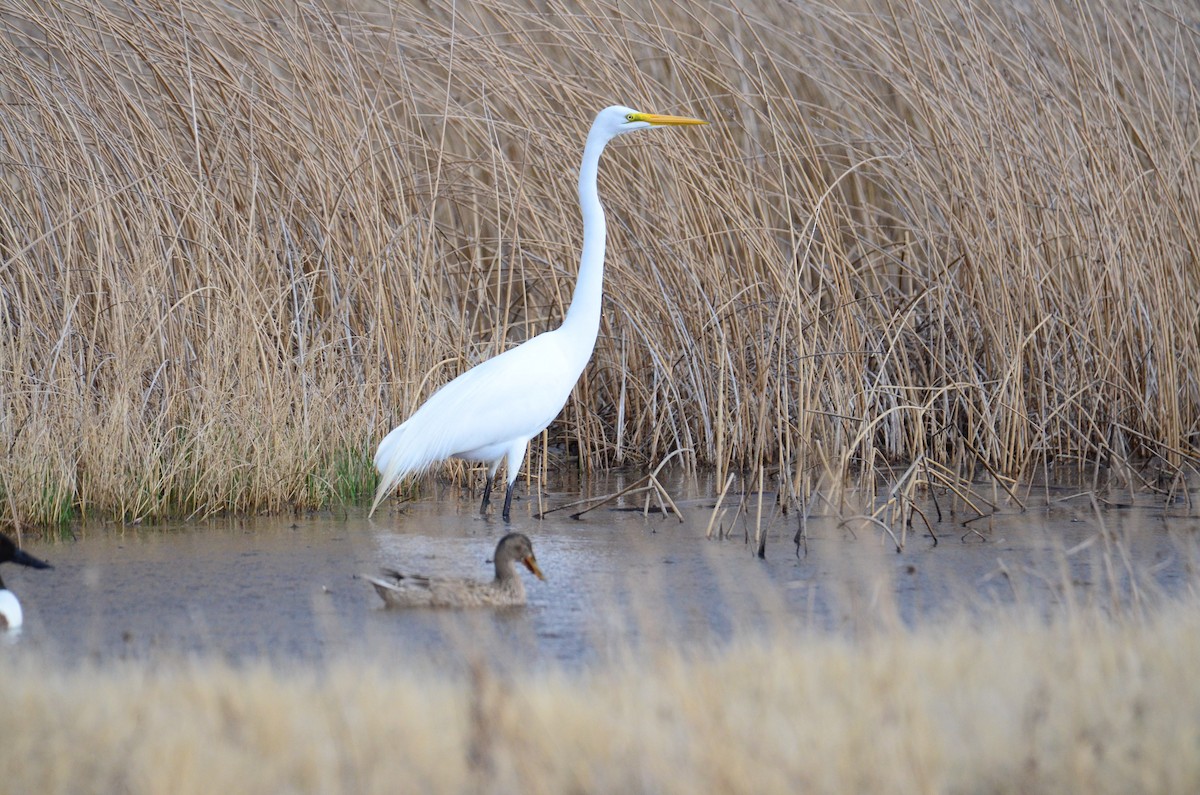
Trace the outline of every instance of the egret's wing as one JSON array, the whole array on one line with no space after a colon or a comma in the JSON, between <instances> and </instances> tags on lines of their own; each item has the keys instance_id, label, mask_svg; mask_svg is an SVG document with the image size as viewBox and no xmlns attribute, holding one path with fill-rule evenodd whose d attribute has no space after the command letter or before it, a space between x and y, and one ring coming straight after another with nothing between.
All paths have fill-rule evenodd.
<instances>
[{"instance_id":1,"label":"egret's wing","mask_svg":"<svg viewBox=\"0 0 1200 795\"><path fill-rule=\"evenodd\" d=\"M374 461L382 476L376 493L376 506L406 476L419 473L438 462L459 455L534 437L558 415L581 372L574 364L580 357L566 355L554 331L538 336L459 375L428 399L406 422L392 431L380 444Z\"/></svg>"}]
</instances>

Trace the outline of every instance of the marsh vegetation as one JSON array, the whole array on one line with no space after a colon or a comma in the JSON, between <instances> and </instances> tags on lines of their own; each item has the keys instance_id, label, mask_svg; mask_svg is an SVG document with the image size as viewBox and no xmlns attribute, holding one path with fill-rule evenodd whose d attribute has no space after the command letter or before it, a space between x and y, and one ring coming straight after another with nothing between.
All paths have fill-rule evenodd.
<instances>
[{"instance_id":1,"label":"marsh vegetation","mask_svg":"<svg viewBox=\"0 0 1200 795\"><path fill-rule=\"evenodd\" d=\"M652 467L667 459L716 483L711 528L764 511L793 520L817 510L870 538L938 524L925 498L963 516L1052 502L1032 486L1066 478L1101 500L1115 486L1190 515L1200 448L1200 90L1200 13L1192 2L911 0L672 2L152 0L15 3L0 9L0 511L9 530L95 519L129 522L311 508L361 501L375 485L369 456L383 433L457 372L560 322L571 293L580 241L574 175L593 111L614 102L708 118L703 135L623 142L606 153L600 177L610 230L604 318L594 358L562 415L529 451L534 493L552 471ZM1198 607L1189 595L1115 597L906 625L887 599L865 599L859 632L798 631L789 622L713 645L637 649L581 671L433 670L382 658L330 660L324 667L199 658L63 664L6 649L0 688L4 790L36 792L491 791L552 792L1196 792ZM451 464L439 474L465 484L475 473Z\"/></svg>"},{"instance_id":2,"label":"marsh vegetation","mask_svg":"<svg viewBox=\"0 0 1200 795\"><path fill-rule=\"evenodd\" d=\"M855 644L831 639L752 641L719 651L685 654L676 650L581 675L555 673L496 678L485 668L458 680L381 661L347 661L324 671L279 669L262 663L239 667L217 662L163 666L126 665L51 670L28 664L10 665L0 683L0 707L22 722L6 731L0 754L9 771L5 787L13 792L246 793L269 791L348 793L395 792L398 786L426 792L736 793L851 792L933 793L1192 792L1199 780L1194 675L1200 612L1190 603L1146 621L1111 622L1083 612L1051 625L1016 619L982 629L957 624Z\"/></svg>"},{"instance_id":3,"label":"marsh vegetation","mask_svg":"<svg viewBox=\"0 0 1200 795\"><path fill-rule=\"evenodd\" d=\"M653 464L676 450L686 467L766 474L789 502L850 474L909 495L925 486L958 489L977 473L1020 483L1051 466L1090 480L1099 464L1142 485L1171 490L1194 469L1200 435L1197 237L1200 233L1196 10L1191 4L907 2L698 4L376 3L9 3L0 21L0 286L1 486L8 521L50 523L81 515L136 519L325 504L360 497L373 483L368 456L381 435L454 373L559 322L572 289L580 237L573 184L584 133L594 110L614 101L707 117L713 126L684 140L641 139L607 153L600 180L611 223L605 310L596 356L563 414L532 452L531 469Z\"/></svg>"}]
</instances>

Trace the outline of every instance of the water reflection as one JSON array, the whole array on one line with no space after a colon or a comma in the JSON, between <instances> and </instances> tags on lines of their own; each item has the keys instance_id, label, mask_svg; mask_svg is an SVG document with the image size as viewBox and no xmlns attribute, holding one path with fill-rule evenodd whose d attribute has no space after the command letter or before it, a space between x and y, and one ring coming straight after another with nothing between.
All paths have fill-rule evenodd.
<instances>
[{"instance_id":1,"label":"water reflection","mask_svg":"<svg viewBox=\"0 0 1200 795\"><path fill-rule=\"evenodd\" d=\"M525 666L549 663L580 664L648 642L721 644L738 632L785 626L855 634L876 624L929 622L965 609L986 617L988 606L1018 602L1049 610L1067 598L1124 605L1182 591L1194 583L1196 521L1152 505L1097 514L1072 503L996 516L970 534L954 523L938 527L940 543L913 533L902 555L878 529L815 516L808 521L806 551L793 546L797 517L771 514L766 560L755 558L744 536L754 530L736 522L725 540L705 540L712 499L681 499L686 521L628 511L598 509L579 522L559 513L537 521L527 506L515 511L511 528L530 534L547 582L527 578L528 607L501 611L387 611L359 574L392 565L410 571L485 578L496 540L507 529L498 519L478 517L476 496L448 491L369 520L361 509L301 517L250 517L154 528L83 528L73 541L34 545L30 551L56 565L48 572L7 571L4 578L25 604L25 631L6 645L39 649L67 661L183 654L316 661L349 655L383 654L403 665L460 665L474 654ZM551 504L576 499L575 491L547 497Z\"/></svg>"}]
</instances>

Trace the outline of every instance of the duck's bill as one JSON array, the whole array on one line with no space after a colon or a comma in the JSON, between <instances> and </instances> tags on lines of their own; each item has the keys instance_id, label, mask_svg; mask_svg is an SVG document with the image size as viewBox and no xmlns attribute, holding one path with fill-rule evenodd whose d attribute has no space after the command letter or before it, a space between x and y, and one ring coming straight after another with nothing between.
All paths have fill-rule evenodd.
<instances>
[{"instance_id":1,"label":"duck's bill","mask_svg":"<svg viewBox=\"0 0 1200 795\"><path fill-rule=\"evenodd\" d=\"M540 569L534 556L531 555L526 557L522 561L529 571L535 575L539 579L544 581L546 579Z\"/></svg>"},{"instance_id":2,"label":"duck's bill","mask_svg":"<svg viewBox=\"0 0 1200 795\"><path fill-rule=\"evenodd\" d=\"M18 549L13 553L12 562L36 569L53 569L52 565Z\"/></svg>"},{"instance_id":3,"label":"duck's bill","mask_svg":"<svg viewBox=\"0 0 1200 795\"><path fill-rule=\"evenodd\" d=\"M656 126L674 126L697 125L704 125L708 123L704 120L688 117L648 113L637 114L638 120L646 122Z\"/></svg>"}]
</instances>

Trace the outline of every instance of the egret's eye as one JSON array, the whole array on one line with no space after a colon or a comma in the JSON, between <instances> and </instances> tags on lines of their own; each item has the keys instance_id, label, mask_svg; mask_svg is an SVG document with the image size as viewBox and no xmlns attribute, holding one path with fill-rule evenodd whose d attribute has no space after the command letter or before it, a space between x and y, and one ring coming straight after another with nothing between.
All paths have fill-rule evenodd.
<instances>
[{"instance_id":1,"label":"egret's eye","mask_svg":"<svg viewBox=\"0 0 1200 795\"><path fill-rule=\"evenodd\" d=\"M636 121L636 114L632 113L626 114L626 121L631 123Z\"/></svg>"}]
</instances>

